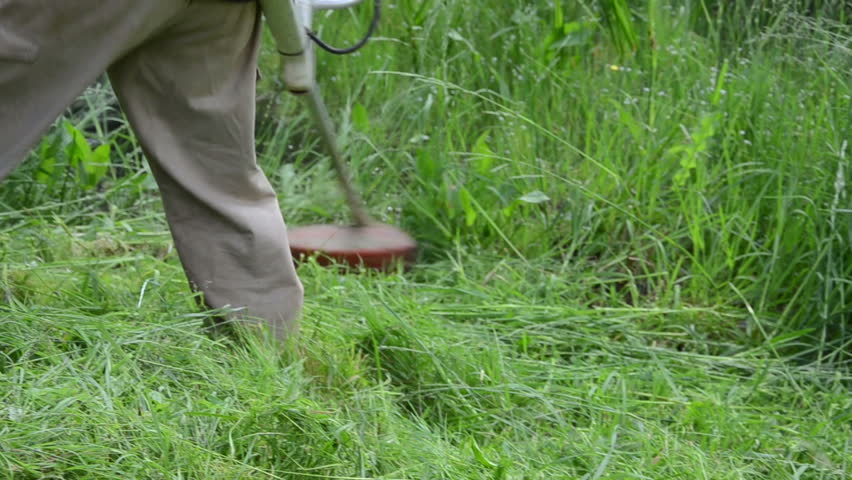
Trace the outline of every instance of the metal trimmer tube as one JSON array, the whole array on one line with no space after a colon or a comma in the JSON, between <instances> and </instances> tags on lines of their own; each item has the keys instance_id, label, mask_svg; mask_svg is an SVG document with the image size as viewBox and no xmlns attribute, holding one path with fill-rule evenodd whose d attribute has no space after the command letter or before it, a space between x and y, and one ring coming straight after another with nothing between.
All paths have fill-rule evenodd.
<instances>
[{"instance_id":1,"label":"metal trimmer tube","mask_svg":"<svg viewBox=\"0 0 852 480\"><path fill-rule=\"evenodd\" d=\"M315 85L315 56L313 44L306 34L312 23L313 10L345 8L359 4L364 0L259 0L260 6L279 52L284 56L284 65L283 78L287 89L291 94L302 95L310 93Z\"/></svg>"},{"instance_id":2,"label":"metal trimmer tube","mask_svg":"<svg viewBox=\"0 0 852 480\"><path fill-rule=\"evenodd\" d=\"M336 143L336 136L334 132L333 124L320 94L319 89L316 85L311 92L304 96L308 109L316 124L324 145L331 157L338 181L345 195L346 202L352 213L355 226L362 227L377 223L368 213L359 194L351 183L350 176L341 152Z\"/></svg>"},{"instance_id":3,"label":"metal trimmer tube","mask_svg":"<svg viewBox=\"0 0 852 480\"><path fill-rule=\"evenodd\" d=\"M284 60L284 70L282 74L284 82L288 91L294 94L305 94L311 91L315 84L315 57L312 44L307 35L306 28L310 27L311 22L312 8L310 4L299 0L259 0L260 5L271 33L276 43L277 48Z\"/></svg>"},{"instance_id":4,"label":"metal trimmer tube","mask_svg":"<svg viewBox=\"0 0 852 480\"><path fill-rule=\"evenodd\" d=\"M356 226L361 227L376 224L367 211L359 194L352 185L342 153L338 147L333 125L315 81L315 54L312 43L307 34L307 29L311 26L313 9L337 9L356 5L363 0L259 0L261 7L277 46L284 59L283 79L289 92L303 97L310 113L319 131L322 142L331 157L338 180L352 214Z\"/></svg>"}]
</instances>

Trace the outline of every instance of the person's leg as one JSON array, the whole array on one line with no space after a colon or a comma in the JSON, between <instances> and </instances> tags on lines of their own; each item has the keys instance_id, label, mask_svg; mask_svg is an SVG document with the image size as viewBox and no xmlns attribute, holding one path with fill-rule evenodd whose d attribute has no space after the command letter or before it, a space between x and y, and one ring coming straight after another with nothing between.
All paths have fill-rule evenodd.
<instances>
[{"instance_id":1,"label":"person's leg","mask_svg":"<svg viewBox=\"0 0 852 480\"><path fill-rule=\"evenodd\" d=\"M124 0L103 1L99 0L0 0L0 180L24 159L33 146L68 105L116 59L143 41L148 36L167 23L183 6L181 2L165 0L146 1Z\"/></svg>"},{"instance_id":2,"label":"person's leg","mask_svg":"<svg viewBox=\"0 0 852 480\"><path fill-rule=\"evenodd\" d=\"M304 294L290 254L285 226L274 190L256 163L254 143L254 113L256 70L261 25L257 4L197 0L190 3L177 22L112 66L108 72L114 89L150 163L161 192L168 221L182 263L193 286L203 294L205 303L212 308L239 308L238 317L264 319L279 340L296 331Z\"/></svg>"}]
</instances>

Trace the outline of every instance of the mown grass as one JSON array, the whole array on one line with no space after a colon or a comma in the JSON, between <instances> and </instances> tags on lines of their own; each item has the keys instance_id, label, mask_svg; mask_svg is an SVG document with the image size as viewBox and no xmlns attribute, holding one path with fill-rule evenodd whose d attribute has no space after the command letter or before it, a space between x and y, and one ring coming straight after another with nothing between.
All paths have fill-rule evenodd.
<instances>
[{"instance_id":1,"label":"mown grass","mask_svg":"<svg viewBox=\"0 0 852 480\"><path fill-rule=\"evenodd\" d=\"M634 7L635 52L601 25L598 4L492 2L487 6L451 0L389 3L378 38L355 57L320 57L320 79L357 177L375 214L409 229L423 244L420 264L409 273L344 275L309 263L300 266L307 297L299 352L276 353L254 343L207 335L174 253L155 191L132 134L109 101L109 89L95 88L82 97L90 106L68 116L87 139L110 145L111 171L83 168L96 154L74 144L74 130L57 128L0 190L0 353L0 478L709 478L847 479L852 459L852 410L849 327L852 268L849 176L850 44L848 21L830 1L757 12L741 1L719 11L720 3L651 1ZM299 103L275 95L275 55L265 51L258 123L260 162L281 193L281 205L290 224L346 220L341 198ZM369 8L318 19L318 32L338 45L358 36Z\"/></svg>"}]
</instances>

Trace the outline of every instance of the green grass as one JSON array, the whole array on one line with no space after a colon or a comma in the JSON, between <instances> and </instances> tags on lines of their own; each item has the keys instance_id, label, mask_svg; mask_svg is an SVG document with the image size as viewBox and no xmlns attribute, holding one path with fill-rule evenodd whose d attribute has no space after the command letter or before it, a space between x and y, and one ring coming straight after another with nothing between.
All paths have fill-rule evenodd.
<instances>
[{"instance_id":1,"label":"green grass","mask_svg":"<svg viewBox=\"0 0 852 480\"><path fill-rule=\"evenodd\" d=\"M174 252L154 187L132 134L109 101L109 89L92 88L67 118L77 129L57 126L0 190L0 478L322 478L843 479L852 471L852 334L852 197L849 184L852 95L849 17L837 1L774 1L762 11L745 2L631 2L635 13L626 27L615 2L488 2L402 0L386 6L378 37L355 57L320 56L319 76L359 184L376 216L409 229L423 245L421 261L410 273L345 275L308 263L299 267L307 292L300 351L276 353L256 344L208 335ZM299 103L276 93L274 49L266 44L258 123L260 161L281 194L281 204L290 225L346 220L342 200ZM344 45L363 30L370 8L318 18L318 31L331 42ZM109 171L96 169L101 153L78 142L82 136L110 147Z\"/></svg>"}]
</instances>

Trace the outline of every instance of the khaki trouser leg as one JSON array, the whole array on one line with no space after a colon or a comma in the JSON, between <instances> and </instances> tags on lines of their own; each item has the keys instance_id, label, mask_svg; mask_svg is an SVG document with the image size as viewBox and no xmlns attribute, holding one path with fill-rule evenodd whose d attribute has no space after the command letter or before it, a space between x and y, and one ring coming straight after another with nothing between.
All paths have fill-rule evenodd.
<instances>
[{"instance_id":1,"label":"khaki trouser leg","mask_svg":"<svg viewBox=\"0 0 852 480\"><path fill-rule=\"evenodd\" d=\"M274 190L256 163L254 144L254 112L257 53L260 39L260 18L256 3L192 2L169 29L124 57L109 69L109 76L121 104L139 138L157 180L179 256L192 283L203 293L205 302L212 308L232 307L245 309L238 316L265 318L279 340L296 331L304 293L289 251L285 226Z\"/></svg>"},{"instance_id":2,"label":"khaki trouser leg","mask_svg":"<svg viewBox=\"0 0 852 480\"><path fill-rule=\"evenodd\" d=\"M172 18L183 7L180 1L88 0L0 0L0 179L4 178L25 156L65 108L115 60L141 42Z\"/></svg>"},{"instance_id":3,"label":"khaki trouser leg","mask_svg":"<svg viewBox=\"0 0 852 480\"><path fill-rule=\"evenodd\" d=\"M264 319L279 340L297 330L303 291L290 257L285 228L275 194L256 163L253 138L255 73L260 24L256 5L210 1L160 0L65 1L0 0L0 179L21 160L58 115L89 84L108 67L113 86L152 167L162 195L169 224L186 274L211 308L241 308L240 317Z\"/></svg>"}]
</instances>

